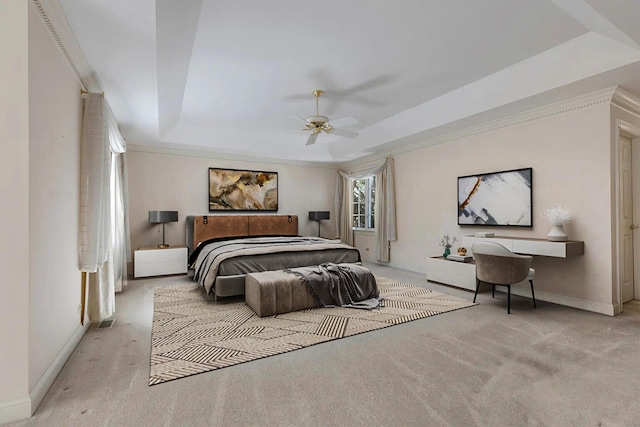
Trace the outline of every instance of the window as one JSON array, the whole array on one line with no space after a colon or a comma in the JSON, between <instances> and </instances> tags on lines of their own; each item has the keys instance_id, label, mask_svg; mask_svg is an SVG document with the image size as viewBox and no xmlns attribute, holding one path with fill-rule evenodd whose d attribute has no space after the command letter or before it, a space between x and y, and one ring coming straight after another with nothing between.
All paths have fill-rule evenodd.
<instances>
[{"instance_id":1,"label":"window","mask_svg":"<svg viewBox=\"0 0 640 427\"><path fill-rule=\"evenodd\" d=\"M371 177L354 181L352 202L353 206L353 210L352 227L355 229L375 229L375 204L376 176Z\"/></svg>"}]
</instances>

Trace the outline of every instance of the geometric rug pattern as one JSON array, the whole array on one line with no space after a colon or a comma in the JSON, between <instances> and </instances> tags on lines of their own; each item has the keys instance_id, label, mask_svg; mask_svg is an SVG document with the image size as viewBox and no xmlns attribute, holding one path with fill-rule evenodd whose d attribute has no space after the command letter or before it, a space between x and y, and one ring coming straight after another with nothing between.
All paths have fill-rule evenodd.
<instances>
[{"instance_id":1,"label":"geometric rug pattern","mask_svg":"<svg viewBox=\"0 0 640 427\"><path fill-rule=\"evenodd\" d=\"M375 277L383 300L381 307L371 310L344 308L316 308L259 318L245 302L243 297L222 299L216 302L206 295L203 289L197 282L156 288L154 292L154 309L149 386L307 347L324 342L347 337L475 305L470 301L381 277Z\"/></svg>"}]
</instances>

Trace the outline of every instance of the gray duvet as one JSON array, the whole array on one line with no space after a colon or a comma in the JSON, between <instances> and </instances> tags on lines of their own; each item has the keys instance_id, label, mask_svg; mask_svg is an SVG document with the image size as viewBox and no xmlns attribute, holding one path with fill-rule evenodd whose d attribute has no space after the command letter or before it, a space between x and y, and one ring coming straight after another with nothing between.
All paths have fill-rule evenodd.
<instances>
[{"instance_id":1,"label":"gray duvet","mask_svg":"<svg viewBox=\"0 0 640 427\"><path fill-rule=\"evenodd\" d=\"M280 270L288 268L311 266L326 263L353 263L360 262L360 254L356 248L336 241L313 237L257 237L228 240L210 243L202 249L193 265L194 271L194 278L210 293L218 276L228 276L239 275L254 272Z\"/></svg>"}]
</instances>

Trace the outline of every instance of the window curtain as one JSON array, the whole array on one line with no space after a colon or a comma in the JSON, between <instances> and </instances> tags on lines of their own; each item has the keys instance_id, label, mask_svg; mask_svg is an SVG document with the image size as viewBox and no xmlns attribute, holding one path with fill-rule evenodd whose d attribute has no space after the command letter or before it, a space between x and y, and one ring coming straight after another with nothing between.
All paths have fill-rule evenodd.
<instances>
[{"instance_id":1,"label":"window curtain","mask_svg":"<svg viewBox=\"0 0 640 427\"><path fill-rule=\"evenodd\" d=\"M101 320L109 317L115 312L115 291L126 286L127 264L131 259L128 211L127 173L125 156L126 144L120 133L116 122L102 94L90 93L85 97L81 149L80 227L79 258L81 271L91 273L89 277L88 310L90 321Z\"/></svg>"},{"instance_id":2,"label":"window curtain","mask_svg":"<svg viewBox=\"0 0 640 427\"><path fill-rule=\"evenodd\" d=\"M336 191L335 210L338 214L336 216L336 227L343 242L353 246L353 231L351 222L352 212L352 191L353 181L370 177L376 175L376 180L375 227L376 259L381 262L390 262L389 242L397 240L396 231L396 224L393 158L390 157L374 165L360 170L348 172L339 170L336 181Z\"/></svg>"}]
</instances>

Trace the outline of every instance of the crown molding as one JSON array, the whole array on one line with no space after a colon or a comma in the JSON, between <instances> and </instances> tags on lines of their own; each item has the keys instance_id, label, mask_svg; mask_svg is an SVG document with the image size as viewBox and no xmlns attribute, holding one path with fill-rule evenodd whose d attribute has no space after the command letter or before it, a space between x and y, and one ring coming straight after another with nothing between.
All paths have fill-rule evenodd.
<instances>
[{"instance_id":1,"label":"crown molding","mask_svg":"<svg viewBox=\"0 0 640 427\"><path fill-rule=\"evenodd\" d=\"M85 90L92 92L102 92L101 88L95 77L95 74L91 68L69 24L63 9L58 0L32 0L31 3L36 9L40 16L42 21L49 31L52 38L65 58Z\"/></svg>"},{"instance_id":2,"label":"crown molding","mask_svg":"<svg viewBox=\"0 0 640 427\"><path fill-rule=\"evenodd\" d=\"M623 110L628 113L640 118L640 98L636 97L627 91L619 87L617 87L612 97L611 104Z\"/></svg>"},{"instance_id":3,"label":"crown molding","mask_svg":"<svg viewBox=\"0 0 640 427\"><path fill-rule=\"evenodd\" d=\"M175 148L151 146L134 144L127 144L127 152L134 152L163 155L188 157L205 158L219 160L250 162L254 162L258 163L308 167L327 169L338 169L338 162L319 162L301 161L252 156L232 153L216 152L208 150L181 148Z\"/></svg>"},{"instance_id":4,"label":"crown molding","mask_svg":"<svg viewBox=\"0 0 640 427\"><path fill-rule=\"evenodd\" d=\"M616 86L594 92L526 111L447 133L427 138L417 142L371 154L358 159L340 163L341 168L351 168L387 157L405 153L448 142L485 133L504 128L516 126L542 119L553 117L568 112L588 108L605 103L612 104L612 99L617 95L621 103L626 106L634 106L634 96Z\"/></svg>"}]
</instances>

